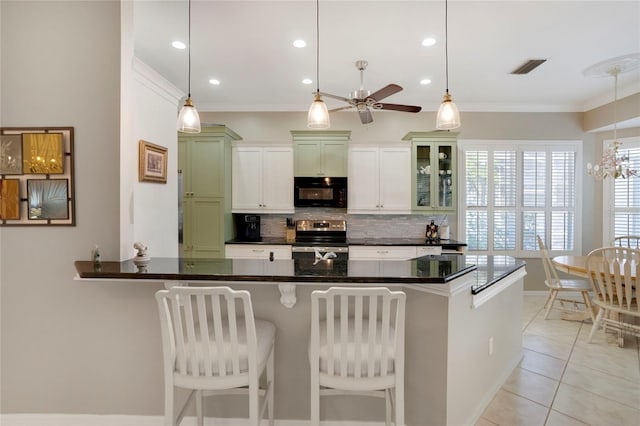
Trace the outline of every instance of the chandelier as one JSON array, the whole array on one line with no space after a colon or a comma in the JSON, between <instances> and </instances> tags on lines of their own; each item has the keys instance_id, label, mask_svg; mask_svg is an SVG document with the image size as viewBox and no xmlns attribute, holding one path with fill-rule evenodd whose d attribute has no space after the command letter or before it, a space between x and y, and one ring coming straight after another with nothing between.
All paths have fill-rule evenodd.
<instances>
[{"instance_id":1,"label":"chandelier","mask_svg":"<svg viewBox=\"0 0 640 426\"><path fill-rule=\"evenodd\" d=\"M601 160L595 164L587 163L587 174L597 179L601 180L610 177L614 179L619 178L626 178L638 175L638 171L630 167L628 156L620 153L619 150L622 143L617 140L617 94L618 74L640 67L640 54L632 54L614 58L594 65L586 69L583 73L584 75L597 77L614 76L614 99L613 106L614 110L613 131L613 140L604 150Z\"/></svg>"}]
</instances>

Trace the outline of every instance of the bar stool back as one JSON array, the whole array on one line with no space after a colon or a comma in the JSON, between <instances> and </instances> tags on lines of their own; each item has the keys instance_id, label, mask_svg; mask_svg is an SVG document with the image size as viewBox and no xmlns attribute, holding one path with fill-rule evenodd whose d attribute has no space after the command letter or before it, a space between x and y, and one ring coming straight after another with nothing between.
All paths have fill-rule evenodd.
<instances>
[{"instance_id":1,"label":"bar stool back","mask_svg":"<svg viewBox=\"0 0 640 426\"><path fill-rule=\"evenodd\" d=\"M386 398L386 425L391 425L391 413L393 409L396 425L404 425L404 377L405 293L384 288L353 288L333 287L325 291L312 292L311 337L309 348L309 356L311 368L311 426L318 426L320 419L320 396L354 394Z\"/></svg>"},{"instance_id":2,"label":"bar stool back","mask_svg":"<svg viewBox=\"0 0 640 426\"><path fill-rule=\"evenodd\" d=\"M203 426L203 396L244 393L249 395L249 424L258 426L266 408L269 412L269 424L273 426L274 418L274 347L276 328L272 323L254 318L250 295L248 291L235 291L228 287L175 287L155 293L160 313L164 360L165 398L165 426L180 425L186 408L195 396L198 426ZM193 390L177 415L174 410L174 387ZM266 369L266 387L259 389L259 379ZM265 397L261 409L258 404L260 394Z\"/></svg>"}]
</instances>

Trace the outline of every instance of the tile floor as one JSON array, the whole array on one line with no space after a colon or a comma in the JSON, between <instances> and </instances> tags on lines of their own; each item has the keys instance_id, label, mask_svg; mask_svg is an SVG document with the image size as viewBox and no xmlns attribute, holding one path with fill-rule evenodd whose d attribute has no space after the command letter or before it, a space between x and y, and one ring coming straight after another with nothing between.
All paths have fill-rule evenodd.
<instances>
[{"instance_id":1,"label":"tile floor","mask_svg":"<svg viewBox=\"0 0 640 426\"><path fill-rule=\"evenodd\" d=\"M544 312L542 308L545 298L541 296L525 296L523 311L523 359L490 403L476 426L579 426L640 426L640 350L639 339L626 335L624 348L618 347L615 334L599 331L591 344L586 342L592 325L591 320L581 322L560 320L560 310L553 310L548 320L543 320Z\"/></svg>"}]
</instances>

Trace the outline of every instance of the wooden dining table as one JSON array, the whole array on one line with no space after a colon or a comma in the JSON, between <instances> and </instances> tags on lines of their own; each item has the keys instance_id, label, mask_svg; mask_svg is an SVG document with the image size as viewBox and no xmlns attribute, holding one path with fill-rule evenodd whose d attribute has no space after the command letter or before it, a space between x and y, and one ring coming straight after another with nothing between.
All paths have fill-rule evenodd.
<instances>
[{"instance_id":1,"label":"wooden dining table","mask_svg":"<svg viewBox=\"0 0 640 426\"><path fill-rule=\"evenodd\" d=\"M557 270L573 275L585 278L588 277L586 264L588 255L578 256L571 255L569 256L557 256L552 259L552 263ZM623 348L624 345L624 341L622 333L618 332L618 345ZM632 270L634 281L632 285L636 288L635 275L635 270Z\"/></svg>"},{"instance_id":2,"label":"wooden dining table","mask_svg":"<svg viewBox=\"0 0 640 426\"><path fill-rule=\"evenodd\" d=\"M588 278L586 263L588 255L576 256L557 256L552 259L552 263L557 270L573 275L585 278ZM635 278L635 269L632 268L633 287L636 287Z\"/></svg>"},{"instance_id":3,"label":"wooden dining table","mask_svg":"<svg viewBox=\"0 0 640 426\"><path fill-rule=\"evenodd\" d=\"M552 262L556 269L562 272L586 278L587 277L586 262L587 256L575 256L557 256L552 258Z\"/></svg>"}]
</instances>

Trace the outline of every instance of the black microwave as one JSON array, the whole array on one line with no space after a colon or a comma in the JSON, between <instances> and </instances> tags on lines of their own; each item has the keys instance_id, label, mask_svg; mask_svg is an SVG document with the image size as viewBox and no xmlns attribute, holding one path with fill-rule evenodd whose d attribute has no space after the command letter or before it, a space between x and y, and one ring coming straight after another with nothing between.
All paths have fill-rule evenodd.
<instances>
[{"instance_id":1,"label":"black microwave","mask_svg":"<svg viewBox=\"0 0 640 426\"><path fill-rule=\"evenodd\" d=\"M347 208L347 177L320 177L316 178L310 177L294 177L294 207L322 207Z\"/></svg>"}]
</instances>

